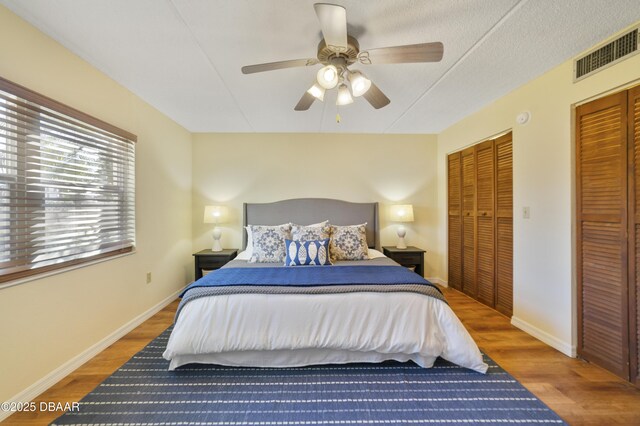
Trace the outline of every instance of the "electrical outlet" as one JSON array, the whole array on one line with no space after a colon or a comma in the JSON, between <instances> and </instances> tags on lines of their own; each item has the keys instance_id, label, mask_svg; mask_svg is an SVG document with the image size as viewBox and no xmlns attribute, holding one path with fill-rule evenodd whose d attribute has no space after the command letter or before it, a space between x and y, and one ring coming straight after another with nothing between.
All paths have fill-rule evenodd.
<instances>
[{"instance_id":1,"label":"electrical outlet","mask_svg":"<svg viewBox=\"0 0 640 426\"><path fill-rule=\"evenodd\" d=\"M529 219L530 217L530 207L526 206L527 207L523 207L523 218L525 219Z\"/></svg>"},{"instance_id":2,"label":"electrical outlet","mask_svg":"<svg viewBox=\"0 0 640 426\"><path fill-rule=\"evenodd\" d=\"M146 282L147 284L151 283L152 279L152 275L151 272L147 272L146 277Z\"/></svg>"}]
</instances>

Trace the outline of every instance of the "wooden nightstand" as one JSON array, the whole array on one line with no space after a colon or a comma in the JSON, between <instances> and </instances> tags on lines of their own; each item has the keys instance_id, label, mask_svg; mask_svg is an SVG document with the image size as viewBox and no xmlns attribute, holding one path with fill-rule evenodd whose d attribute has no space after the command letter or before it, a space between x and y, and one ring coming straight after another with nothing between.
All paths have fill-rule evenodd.
<instances>
[{"instance_id":1,"label":"wooden nightstand","mask_svg":"<svg viewBox=\"0 0 640 426\"><path fill-rule=\"evenodd\" d=\"M383 254L390 258L401 265L414 270L419 276L424 276L424 256L425 250L413 246L409 246L405 249L398 249L393 246L383 246Z\"/></svg>"},{"instance_id":2,"label":"wooden nightstand","mask_svg":"<svg viewBox=\"0 0 640 426\"><path fill-rule=\"evenodd\" d=\"M237 256L238 250L236 249L225 249L218 252L214 252L208 249L193 254L195 261L195 280L203 277L203 270L209 271L219 269Z\"/></svg>"}]
</instances>

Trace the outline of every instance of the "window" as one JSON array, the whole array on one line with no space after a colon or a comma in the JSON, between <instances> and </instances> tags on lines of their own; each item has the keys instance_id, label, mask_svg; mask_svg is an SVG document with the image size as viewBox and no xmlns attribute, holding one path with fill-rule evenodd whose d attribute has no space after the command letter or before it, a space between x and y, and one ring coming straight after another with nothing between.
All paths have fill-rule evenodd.
<instances>
[{"instance_id":1,"label":"window","mask_svg":"<svg viewBox=\"0 0 640 426\"><path fill-rule=\"evenodd\" d=\"M15 84L0 78L0 283L76 264L131 251L135 243L135 146L136 136Z\"/></svg>"}]
</instances>

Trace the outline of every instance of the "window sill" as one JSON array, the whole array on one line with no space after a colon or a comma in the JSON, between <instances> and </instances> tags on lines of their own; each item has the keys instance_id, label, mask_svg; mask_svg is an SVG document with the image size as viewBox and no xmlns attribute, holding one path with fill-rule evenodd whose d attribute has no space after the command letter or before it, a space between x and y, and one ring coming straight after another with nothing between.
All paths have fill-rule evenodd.
<instances>
[{"instance_id":1,"label":"window sill","mask_svg":"<svg viewBox=\"0 0 640 426\"><path fill-rule=\"evenodd\" d=\"M0 284L0 290L10 287L45 278L55 275L90 266L104 262L136 254L136 250L135 248L129 252L106 257L103 258L85 262L79 264L61 268L50 271L28 276L3 283Z\"/></svg>"}]
</instances>

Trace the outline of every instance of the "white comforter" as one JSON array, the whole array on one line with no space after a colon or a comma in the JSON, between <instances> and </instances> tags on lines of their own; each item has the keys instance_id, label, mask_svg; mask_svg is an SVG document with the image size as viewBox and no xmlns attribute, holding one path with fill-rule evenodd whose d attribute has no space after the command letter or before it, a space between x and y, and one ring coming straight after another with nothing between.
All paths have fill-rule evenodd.
<instances>
[{"instance_id":1,"label":"white comforter","mask_svg":"<svg viewBox=\"0 0 640 426\"><path fill-rule=\"evenodd\" d=\"M327 363L376 362L392 359L400 361L412 360L423 367L430 367L438 356L465 367L484 373L488 369L476 344L448 305L441 301L427 296L410 293L349 293L351 294L292 295L238 294L197 299L186 304L178 318L163 356L170 361L170 369L193 362L212 363L238 366L287 367Z\"/></svg>"}]
</instances>

